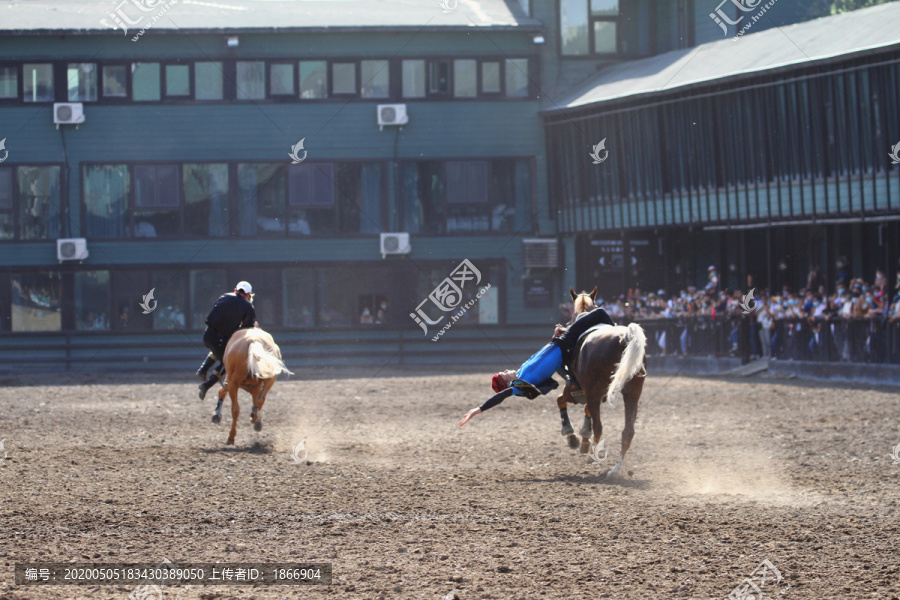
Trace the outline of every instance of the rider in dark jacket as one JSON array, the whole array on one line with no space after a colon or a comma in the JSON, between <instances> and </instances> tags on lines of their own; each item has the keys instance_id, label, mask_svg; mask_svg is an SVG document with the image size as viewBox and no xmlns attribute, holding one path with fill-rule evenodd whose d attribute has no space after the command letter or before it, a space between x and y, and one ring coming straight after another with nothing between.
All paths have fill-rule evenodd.
<instances>
[{"instance_id":1,"label":"rider in dark jacket","mask_svg":"<svg viewBox=\"0 0 900 600\"><path fill-rule=\"evenodd\" d=\"M226 346L230 338L237 330L256 326L256 317L254 308L252 304L252 287L247 281L242 281L237 284L233 293L226 293L219 297L206 320L207 327L203 336L203 343L211 351L197 372L197 376L204 381L199 387L199 396L201 400L206 396L207 391L217 383L223 374L224 367L222 363ZM207 373L216 360L220 363L207 379Z\"/></svg>"}]
</instances>

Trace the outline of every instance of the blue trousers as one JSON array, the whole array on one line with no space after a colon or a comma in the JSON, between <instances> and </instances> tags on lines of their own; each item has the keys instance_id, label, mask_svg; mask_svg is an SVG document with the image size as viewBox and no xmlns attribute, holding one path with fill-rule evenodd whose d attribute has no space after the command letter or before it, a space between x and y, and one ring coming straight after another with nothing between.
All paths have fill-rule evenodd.
<instances>
[{"instance_id":1,"label":"blue trousers","mask_svg":"<svg viewBox=\"0 0 900 600\"><path fill-rule=\"evenodd\" d=\"M523 363L520 367L517 372L519 378L537 387L552 376L563 365L563 359L562 352L559 346L553 343L549 343ZM513 395L520 395L522 391L514 390Z\"/></svg>"}]
</instances>

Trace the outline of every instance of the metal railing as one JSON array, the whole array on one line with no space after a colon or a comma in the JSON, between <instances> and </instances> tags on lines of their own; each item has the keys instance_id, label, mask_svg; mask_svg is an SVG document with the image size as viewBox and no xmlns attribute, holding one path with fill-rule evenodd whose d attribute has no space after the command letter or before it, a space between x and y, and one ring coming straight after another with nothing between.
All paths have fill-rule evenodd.
<instances>
[{"instance_id":1,"label":"metal railing","mask_svg":"<svg viewBox=\"0 0 900 600\"><path fill-rule=\"evenodd\" d=\"M746 362L755 357L769 357L781 360L891 364L900 364L900 320L890 321L884 318L860 319L816 319L798 318L773 320L771 328L764 332L753 316L730 315L717 317L704 316L638 320L647 335L649 353L659 355L707 356L741 358Z\"/></svg>"}]
</instances>

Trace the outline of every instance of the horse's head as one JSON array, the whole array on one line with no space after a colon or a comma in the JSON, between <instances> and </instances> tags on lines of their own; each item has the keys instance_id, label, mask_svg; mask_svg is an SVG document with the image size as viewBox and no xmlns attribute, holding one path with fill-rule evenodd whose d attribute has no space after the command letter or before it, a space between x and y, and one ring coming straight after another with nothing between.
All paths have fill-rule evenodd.
<instances>
[{"instance_id":1,"label":"horse's head","mask_svg":"<svg viewBox=\"0 0 900 600\"><path fill-rule=\"evenodd\" d=\"M573 302L573 309L572 322L575 318L579 314L593 310L596 306L597 287L595 286L591 292L586 292L576 293L573 288L570 287L570 292Z\"/></svg>"}]
</instances>

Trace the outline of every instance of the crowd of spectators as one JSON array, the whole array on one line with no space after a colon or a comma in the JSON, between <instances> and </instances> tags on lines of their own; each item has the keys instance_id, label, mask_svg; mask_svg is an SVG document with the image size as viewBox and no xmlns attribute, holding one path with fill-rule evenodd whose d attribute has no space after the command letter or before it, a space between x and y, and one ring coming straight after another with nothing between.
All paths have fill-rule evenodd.
<instances>
[{"instance_id":1,"label":"crowd of spectators","mask_svg":"<svg viewBox=\"0 0 900 600\"><path fill-rule=\"evenodd\" d=\"M851 278L843 271L830 292L818 267L811 268L806 286L795 291L786 286L775 293L755 288L752 276L748 276L746 290L721 288L717 269L710 265L706 285L702 288L688 287L675 294L667 294L663 289L650 294L637 289L613 299L599 302L616 322L665 320L672 319L680 325L695 321L731 323L727 338L733 350L737 350L739 333L736 319L729 317L746 315L749 322L751 357L781 357L785 355L786 337L798 337L803 331L803 350L819 356L830 352L836 355L836 360L869 360L878 357L878 345L886 324L898 323L896 328L900 329L900 268L896 274L896 281L889 283L883 269L877 269L871 284L861 278ZM655 341L661 354L679 350L666 342L664 329L658 329ZM691 342L689 328L685 324L678 344L683 353L688 353ZM560 305L560 317L565 323L571 314L571 303ZM894 335L899 340L891 343L900 345L900 330ZM748 297L752 288L755 297ZM851 322L854 331L848 331Z\"/></svg>"}]
</instances>

